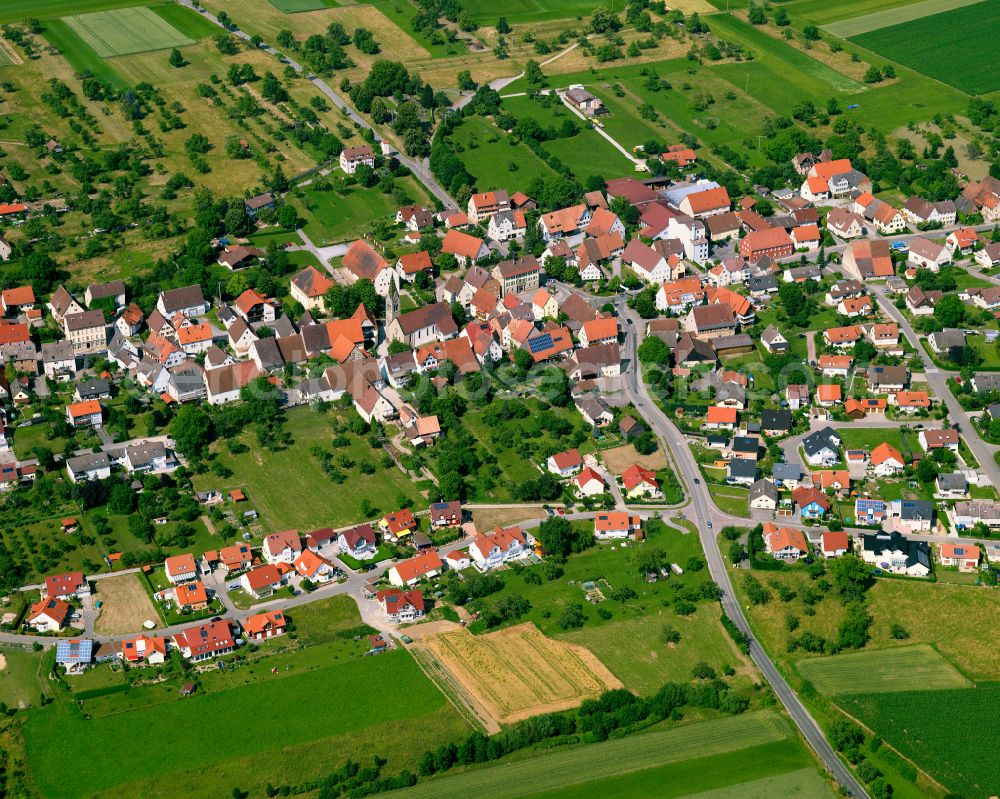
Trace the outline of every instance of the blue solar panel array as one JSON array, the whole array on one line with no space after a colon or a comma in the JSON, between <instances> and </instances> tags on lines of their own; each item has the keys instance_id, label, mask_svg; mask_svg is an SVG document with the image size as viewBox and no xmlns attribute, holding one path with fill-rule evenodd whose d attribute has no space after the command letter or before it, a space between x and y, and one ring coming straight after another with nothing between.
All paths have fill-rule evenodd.
<instances>
[{"instance_id":1,"label":"blue solar panel array","mask_svg":"<svg viewBox=\"0 0 1000 799\"><path fill-rule=\"evenodd\" d=\"M544 333L528 340L528 345L532 354L536 354L552 347L554 344L550 333Z\"/></svg>"},{"instance_id":2,"label":"blue solar panel array","mask_svg":"<svg viewBox=\"0 0 1000 799\"><path fill-rule=\"evenodd\" d=\"M56 662L60 664L72 665L78 663L90 663L92 659L93 647L93 641L89 639L79 639L60 641L57 643Z\"/></svg>"}]
</instances>

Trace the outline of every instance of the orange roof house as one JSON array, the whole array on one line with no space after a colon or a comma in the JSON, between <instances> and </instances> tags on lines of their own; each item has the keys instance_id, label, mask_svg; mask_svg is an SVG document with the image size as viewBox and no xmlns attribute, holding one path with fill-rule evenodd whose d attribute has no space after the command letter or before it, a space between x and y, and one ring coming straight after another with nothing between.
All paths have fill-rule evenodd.
<instances>
[{"instance_id":1,"label":"orange roof house","mask_svg":"<svg viewBox=\"0 0 1000 799\"><path fill-rule=\"evenodd\" d=\"M595 514L595 536L599 538L614 538L641 537L641 518L626 511L603 511Z\"/></svg>"},{"instance_id":2,"label":"orange roof house","mask_svg":"<svg viewBox=\"0 0 1000 799\"><path fill-rule=\"evenodd\" d=\"M778 527L772 523L764 523L763 528L763 535L766 551L777 559L797 559L808 554L808 544L804 534L798 529L787 527Z\"/></svg>"},{"instance_id":3,"label":"orange roof house","mask_svg":"<svg viewBox=\"0 0 1000 799\"><path fill-rule=\"evenodd\" d=\"M842 390L840 384L820 384L817 388L818 401L822 404L830 404L840 402L842 398Z\"/></svg>"},{"instance_id":4,"label":"orange roof house","mask_svg":"<svg viewBox=\"0 0 1000 799\"><path fill-rule=\"evenodd\" d=\"M737 421L737 408L712 406L708 408L706 418L706 425L716 426L734 426Z\"/></svg>"}]
</instances>

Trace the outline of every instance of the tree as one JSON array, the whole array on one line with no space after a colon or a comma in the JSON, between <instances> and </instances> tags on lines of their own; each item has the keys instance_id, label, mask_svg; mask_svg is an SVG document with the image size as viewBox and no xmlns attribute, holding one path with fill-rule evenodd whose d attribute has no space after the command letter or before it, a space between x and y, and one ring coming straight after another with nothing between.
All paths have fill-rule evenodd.
<instances>
[{"instance_id":1,"label":"tree","mask_svg":"<svg viewBox=\"0 0 1000 799\"><path fill-rule=\"evenodd\" d=\"M952 293L944 296L934 305L934 318L941 326L946 328L957 327L961 325L965 315L965 305L959 298L957 294Z\"/></svg>"},{"instance_id":2,"label":"tree","mask_svg":"<svg viewBox=\"0 0 1000 799\"><path fill-rule=\"evenodd\" d=\"M575 602L567 605L563 610L557 620L557 624L561 629L566 630L582 627L586 619L583 607L580 603Z\"/></svg>"},{"instance_id":3,"label":"tree","mask_svg":"<svg viewBox=\"0 0 1000 799\"><path fill-rule=\"evenodd\" d=\"M808 41L818 41L821 37L818 27L814 25L806 25L803 29L804 38Z\"/></svg>"},{"instance_id":4,"label":"tree","mask_svg":"<svg viewBox=\"0 0 1000 799\"><path fill-rule=\"evenodd\" d=\"M477 88L477 83L472 79L470 70L461 70L457 76L457 85L460 91L475 91Z\"/></svg>"},{"instance_id":5,"label":"tree","mask_svg":"<svg viewBox=\"0 0 1000 799\"><path fill-rule=\"evenodd\" d=\"M762 6L751 3L749 8L748 21L753 25L763 25L767 23L767 18Z\"/></svg>"},{"instance_id":6,"label":"tree","mask_svg":"<svg viewBox=\"0 0 1000 799\"><path fill-rule=\"evenodd\" d=\"M171 51L168 61L169 65L176 68L184 67L187 63L184 59L179 49L175 48Z\"/></svg>"},{"instance_id":7,"label":"tree","mask_svg":"<svg viewBox=\"0 0 1000 799\"><path fill-rule=\"evenodd\" d=\"M500 16L496 25L496 29L499 34L509 34L512 30L505 17L504 16Z\"/></svg>"},{"instance_id":8,"label":"tree","mask_svg":"<svg viewBox=\"0 0 1000 799\"><path fill-rule=\"evenodd\" d=\"M564 560L570 553L582 551L593 544L593 536L587 532L575 529L570 521L561 516L554 516L543 521L538 529L538 539L545 553L558 560Z\"/></svg>"},{"instance_id":9,"label":"tree","mask_svg":"<svg viewBox=\"0 0 1000 799\"><path fill-rule=\"evenodd\" d=\"M540 86L545 84L545 77L538 63L534 60L530 60L525 64L524 76L530 85L536 85Z\"/></svg>"},{"instance_id":10,"label":"tree","mask_svg":"<svg viewBox=\"0 0 1000 799\"><path fill-rule=\"evenodd\" d=\"M847 554L830 562L827 567L844 602L859 602L864 596L871 583L871 574L870 569L860 558L852 554Z\"/></svg>"},{"instance_id":11,"label":"tree","mask_svg":"<svg viewBox=\"0 0 1000 799\"><path fill-rule=\"evenodd\" d=\"M169 429L171 436L176 443L179 451L190 458L196 458L204 455L213 438L213 426L211 418L202 406L193 404L184 404L170 424Z\"/></svg>"}]
</instances>

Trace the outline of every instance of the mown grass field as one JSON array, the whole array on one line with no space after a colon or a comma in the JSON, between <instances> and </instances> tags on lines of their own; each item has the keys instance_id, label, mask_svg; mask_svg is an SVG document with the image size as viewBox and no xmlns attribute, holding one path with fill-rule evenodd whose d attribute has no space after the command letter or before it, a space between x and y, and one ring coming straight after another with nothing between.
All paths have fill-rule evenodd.
<instances>
[{"instance_id":1,"label":"mown grass field","mask_svg":"<svg viewBox=\"0 0 1000 799\"><path fill-rule=\"evenodd\" d=\"M544 101L527 97L515 97L504 100L503 107L518 119L535 119L544 128L557 127L566 119L572 119L581 129L575 136L552 139L542 143L543 148L556 157L571 170L580 181L584 181L592 175L599 175L607 179L618 177L631 171L632 165L628 159L582 120L577 117L558 100Z\"/></svg>"},{"instance_id":2,"label":"mown grass field","mask_svg":"<svg viewBox=\"0 0 1000 799\"><path fill-rule=\"evenodd\" d=\"M318 10L339 5L335 0L269 0L272 6L285 13L294 13Z\"/></svg>"},{"instance_id":3,"label":"mown grass field","mask_svg":"<svg viewBox=\"0 0 1000 799\"><path fill-rule=\"evenodd\" d=\"M96 78L105 82L118 89L127 88L127 82L115 70L113 66L99 56L66 21L59 19L49 19L44 22L43 37L54 46L78 74L89 74Z\"/></svg>"},{"instance_id":4,"label":"mown grass field","mask_svg":"<svg viewBox=\"0 0 1000 799\"><path fill-rule=\"evenodd\" d=\"M195 477L196 490L243 488L269 529L295 528L309 530L324 526L337 526L363 521L360 504L367 499L384 514L398 509L399 497L409 498L421 507L426 501L411 480L394 466L387 468L381 466L382 449L373 450L366 440L348 432L349 446L334 450L334 461L341 455L349 456L356 464L366 460L377 467L372 475L363 474L357 467L349 468L338 467L347 474L347 481L339 485L325 475L316 459L308 453L314 443L329 449L334 433L330 423L333 417L319 414L307 407L288 412L285 430L290 431L294 444L278 452L262 451L251 433L244 434L240 439L249 446L249 452L233 455L223 446L218 447L218 459L233 472L231 477L219 478L207 473Z\"/></svg>"},{"instance_id":5,"label":"mown grass field","mask_svg":"<svg viewBox=\"0 0 1000 799\"><path fill-rule=\"evenodd\" d=\"M805 659L797 664L799 672L821 692L828 695L894 692L914 689L931 690L971 687L972 683L964 677L943 657L929 645L917 645L889 649L854 652L826 657Z\"/></svg>"},{"instance_id":6,"label":"mown grass field","mask_svg":"<svg viewBox=\"0 0 1000 799\"><path fill-rule=\"evenodd\" d=\"M994 67L1000 60L1000 0L985 1L875 30L852 37L851 41L876 53L971 94L984 94L1000 89L1000 71Z\"/></svg>"},{"instance_id":7,"label":"mown grass field","mask_svg":"<svg viewBox=\"0 0 1000 799\"><path fill-rule=\"evenodd\" d=\"M898 6L893 1L872 5L869 1L865 4L873 8L872 13L863 13L859 16L841 17L836 21L823 25L824 30L838 37L847 38L879 29L918 19L923 17L981 2L983 0L924 0L917 2L908 1ZM815 4L815 0L807 0L795 4L795 10L811 19L814 19L812 8ZM835 4L825 3L824 8L829 9L834 8L842 11L845 6L854 7L853 2Z\"/></svg>"},{"instance_id":8,"label":"mown grass field","mask_svg":"<svg viewBox=\"0 0 1000 799\"><path fill-rule=\"evenodd\" d=\"M808 766L808 757L784 720L770 711L662 729L594 745L569 748L534 758L433 779L399 793L400 799L465 799L471 795L481 799L515 799L526 797L551 799L586 796L644 797L649 796L682 796L700 790Z\"/></svg>"},{"instance_id":9,"label":"mown grass field","mask_svg":"<svg viewBox=\"0 0 1000 799\"><path fill-rule=\"evenodd\" d=\"M510 24L518 23L537 22L546 20L571 19L591 14L598 7L608 7L609 3L605 0L552 0L509 0L501 5L485 0L468 0L462 4L462 8L472 14L480 24L495 25L499 16L503 15Z\"/></svg>"},{"instance_id":10,"label":"mown grass field","mask_svg":"<svg viewBox=\"0 0 1000 799\"><path fill-rule=\"evenodd\" d=\"M488 119L480 117L472 117L465 120L453 133L451 139L463 150L457 154L467 169L476 179L476 185L479 192L515 185L525 186L535 177L546 177L553 174L552 170L525 145L498 128Z\"/></svg>"},{"instance_id":11,"label":"mown grass field","mask_svg":"<svg viewBox=\"0 0 1000 799\"><path fill-rule=\"evenodd\" d=\"M718 606L704 603L691 616L681 617L666 609L644 616L559 635L560 639L585 646L631 690L643 695L651 695L667 681L686 681L696 663L704 661L721 673L727 665L748 673L752 671L722 628ZM663 627L668 624L675 628L682 636L677 644L665 644L660 637Z\"/></svg>"},{"instance_id":12,"label":"mown grass field","mask_svg":"<svg viewBox=\"0 0 1000 799\"><path fill-rule=\"evenodd\" d=\"M30 652L19 648L3 648L0 653L4 660L4 666L0 673L0 701L11 708L22 708L38 703L45 674L43 653Z\"/></svg>"},{"instance_id":13,"label":"mown grass field","mask_svg":"<svg viewBox=\"0 0 1000 799\"><path fill-rule=\"evenodd\" d=\"M378 219L387 220L391 223L398 206L391 194L384 194L378 187L366 188L357 184L348 186L333 180L330 191L318 191L311 185L296 190L294 203L306 220L304 229L311 240L319 246L355 239L368 232L373 222ZM429 202L421 185L412 177L395 179L396 185L404 189L414 202L425 204Z\"/></svg>"},{"instance_id":14,"label":"mown grass field","mask_svg":"<svg viewBox=\"0 0 1000 799\"><path fill-rule=\"evenodd\" d=\"M906 757L911 759L949 790L965 796L994 796L1000 788L1000 761L996 756L995 739L989 731L994 723L995 709L1000 701L1000 686L992 685L973 689L914 691L839 697L838 703Z\"/></svg>"},{"instance_id":15,"label":"mown grass field","mask_svg":"<svg viewBox=\"0 0 1000 799\"><path fill-rule=\"evenodd\" d=\"M147 8L127 8L77 15L64 18L65 22L102 58L128 54L166 49L188 45L194 42L169 25L164 19Z\"/></svg>"},{"instance_id":16,"label":"mown grass field","mask_svg":"<svg viewBox=\"0 0 1000 799\"><path fill-rule=\"evenodd\" d=\"M128 7L149 5L143 0L6 0L0 7L0 23L7 23L31 17L41 19L60 17L70 14L76 14Z\"/></svg>"},{"instance_id":17,"label":"mown grass field","mask_svg":"<svg viewBox=\"0 0 1000 799\"><path fill-rule=\"evenodd\" d=\"M369 726L402 719L412 719L441 710L446 700L404 651L392 651L379 656L212 693L197 694L189 699L113 716L85 720L74 705L62 701L30 714L25 729L28 756L36 779L46 796L69 799L153 775L164 777L182 768L207 767L219 761L308 742L320 737L362 731ZM345 686L378 685L379 702L373 702L368 691L344 690ZM150 747L149 730L173 730ZM114 753L115 769L107 768L108 753ZM70 760L64 755L70 749L76 753ZM199 734L179 734L184 731L199 730Z\"/></svg>"}]
</instances>

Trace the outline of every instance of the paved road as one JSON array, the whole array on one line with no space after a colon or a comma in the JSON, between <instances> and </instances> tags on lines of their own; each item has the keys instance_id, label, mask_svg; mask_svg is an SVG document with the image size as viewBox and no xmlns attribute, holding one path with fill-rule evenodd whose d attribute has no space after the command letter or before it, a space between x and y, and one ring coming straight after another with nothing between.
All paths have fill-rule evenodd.
<instances>
[{"instance_id":1,"label":"paved road","mask_svg":"<svg viewBox=\"0 0 1000 799\"><path fill-rule=\"evenodd\" d=\"M948 419L951 425L959 429L966 443L979 463L979 470L987 475L991 484L1000 487L1000 468L995 459L995 454L1000 447L986 443L980 436L968 413L961 405L947 385L948 379L957 372L943 370L936 366L921 344L922 335L918 335L906 318L886 295L884 287L876 287L873 294L881 310L892 318L899 326L905 337L924 363L924 378L931 390L931 394L944 404L948 411Z\"/></svg>"},{"instance_id":2,"label":"paved road","mask_svg":"<svg viewBox=\"0 0 1000 799\"><path fill-rule=\"evenodd\" d=\"M371 130L374 134L376 143L380 143L382 139L377 130L362 117L338 94L324 81L310 72L302 65L267 44L262 44L259 49L272 55L282 58L284 62L298 73L305 74L308 80L338 108L345 112L350 120L362 127ZM457 208L457 203L436 180L431 173L427 159L418 160L397 152L395 158L411 170L418 179L446 208ZM195 8L191 0L177 0L178 3L195 11L212 23L228 31L235 36L249 42L252 37L242 30L232 30L220 24L216 16L203 9Z\"/></svg>"}]
</instances>

